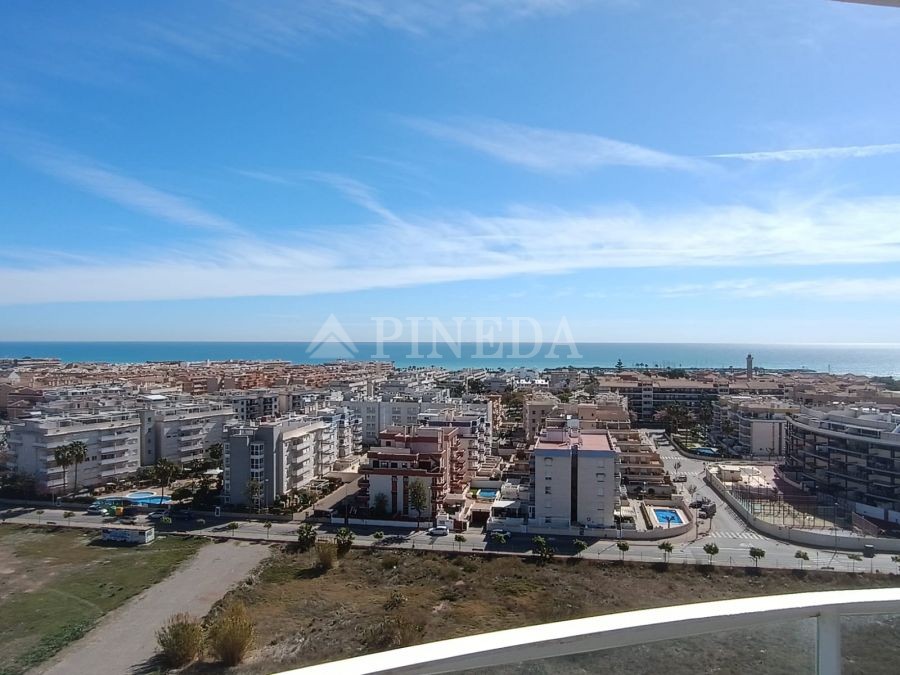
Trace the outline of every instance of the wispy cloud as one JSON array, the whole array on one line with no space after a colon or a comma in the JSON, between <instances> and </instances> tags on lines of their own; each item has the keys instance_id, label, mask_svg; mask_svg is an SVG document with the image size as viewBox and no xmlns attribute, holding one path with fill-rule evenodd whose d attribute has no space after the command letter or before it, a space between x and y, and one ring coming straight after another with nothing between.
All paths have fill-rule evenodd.
<instances>
[{"instance_id":1,"label":"wispy cloud","mask_svg":"<svg viewBox=\"0 0 900 675\"><path fill-rule=\"evenodd\" d=\"M299 296L505 277L558 274L586 269L668 267L691 268L900 263L899 198L801 200L759 208L726 205L687 210L664 216L629 209L570 212L555 210L515 209L505 214L485 215L463 212L428 218L379 212L375 193L363 192L361 200L375 199L375 224L340 230L325 228L250 245L238 238L219 237L197 251L159 251L158 256L139 259L123 256L85 263L46 261L27 267L0 267L0 286L18 289L16 296L4 295L0 303L15 303L171 299L265 295ZM719 292L759 293L763 283L743 281L720 287ZM815 282L780 287L794 293L824 293ZM844 296L864 292L865 280L854 286L843 280ZM840 287L832 283L831 292L838 297ZM352 195L358 185L345 186Z\"/></svg>"},{"instance_id":2,"label":"wispy cloud","mask_svg":"<svg viewBox=\"0 0 900 675\"><path fill-rule=\"evenodd\" d=\"M148 3L137 9L106 8L97 12L80 7L70 16L62 12L55 21L45 21L41 13L35 13L35 29L39 23L41 41L19 42L17 33L10 34L13 44L8 54L17 66L72 80L106 85L127 83L130 77L117 77L135 64L151 62L179 66L207 63L238 63L247 53L262 53L291 59L309 45L320 40L343 39L369 29L382 29L420 39L431 35L478 31L515 21L524 21L568 13L588 4L621 5L625 0L467 0L458 3L441 0L419 0L399 3L394 0L338 0L298 3L291 0L270 0L258 3L225 0L214 3L176 3L159 6ZM96 31L96 20L103 20L104 31Z\"/></svg>"},{"instance_id":3,"label":"wispy cloud","mask_svg":"<svg viewBox=\"0 0 900 675\"><path fill-rule=\"evenodd\" d=\"M502 161L536 171L552 173L570 173L606 166L631 166L661 169L696 170L704 168L704 162L691 158L677 156L638 145L591 134L540 128L490 119L467 119L445 122L411 118L404 121L412 128L439 139L462 145Z\"/></svg>"},{"instance_id":4,"label":"wispy cloud","mask_svg":"<svg viewBox=\"0 0 900 675\"><path fill-rule=\"evenodd\" d=\"M675 296L689 296L719 294L745 298L793 296L831 300L858 301L862 300L881 301L900 295L900 277L861 277L857 278L835 277L813 279L786 281L763 279L745 279L723 280L707 284L682 284L661 289L662 295Z\"/></svg>"},{"instance_id":5,"label":"wispy cloud","mask_svg":"<svg viewBox=\"0 0 900 675\"><path fill-rule=\"evenodd\" d=\"M733 159L755 162L789 162L806 160L860 158L900 153L900 143L889 144L857 146L844 146L753 152L718 154L708 156L712 158Z\"/></svg>"},{"instance_id":6,"label":"wispy cloud","mask_svg":"<svg viewBox=\"0 0 900 675\"><path fill-rule=\"evenodd\" d=\"M232 221L202 208L181 197L154 187L125 175L115 168L103 165L91 159L61 150L44 143L17 144L19 158L46 174L89 193L134 211L156 217L177 225L238 235L243 233L243 229Z\"/></svg>"}]
</instances>

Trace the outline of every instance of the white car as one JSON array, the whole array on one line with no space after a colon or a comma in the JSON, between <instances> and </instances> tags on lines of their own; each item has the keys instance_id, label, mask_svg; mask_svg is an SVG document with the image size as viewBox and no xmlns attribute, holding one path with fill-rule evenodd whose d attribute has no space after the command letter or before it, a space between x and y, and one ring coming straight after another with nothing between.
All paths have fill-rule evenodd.
<instances>
[{"instance_id":1,"label":"white car","mask_svg":"<svg viewBox=\"0 0 900 675\"><path fill-rule=\"evenodd\" d=\"M436 526L427 530L427 534L431 536L445 536L449 534L449 528L446 526Z\"/></svg>"}]
</instances>

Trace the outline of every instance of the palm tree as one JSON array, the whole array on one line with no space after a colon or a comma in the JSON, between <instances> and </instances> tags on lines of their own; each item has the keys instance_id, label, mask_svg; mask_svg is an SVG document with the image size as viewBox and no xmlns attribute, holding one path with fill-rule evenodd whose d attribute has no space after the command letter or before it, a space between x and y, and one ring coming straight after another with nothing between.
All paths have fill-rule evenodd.
<instances>
[{"instance_id":1,"label":"palm tree","mask_svg":"<svg viewBox=\"0 0 900 675\"><path fill-rule=\"evenodd\" d=\"M165 490L169 485L172 479L176 477L180 471L180 467L171 461L166 459L158 459L154 467L155 479L160 483L162 490L161 496L165 496Z\"/></svg>"},{"instance_id":2,"label":"palm tree","mask_svg":"<svg viewBox=\"0 0 900 675\"><path fill-rule=\"evenodd\" d=\"M54 461L57 466L63 468L63 493L67 493L67 469L72 463L72 458L70 445L64 445L54 449Z\"/></svg>"},{"instance_id":3,"label":"palm tree","mask_svg":"<svg viewBox=\"0 0 900 675\"><path fill-rule=\"evenodd\" d=\"M87 447L85 443L81 441L74 441L67 446L69 451L69 457L71 462L74 466L74 478L73 491L77 492L77 473L79 464L87 460Z\"/></svg>"},{"instance_id":4,"label":"palm tree","mask_svg":"<svg viewBox=\"0 0 900 675\"><path fill-rule=\"evenodd\" d=\"M663 542L658 545L659 549L663 551L664 555L664 562L667 563L669 554L673 551L673 544L670 542Z\"/></svg>"}]
</instances>

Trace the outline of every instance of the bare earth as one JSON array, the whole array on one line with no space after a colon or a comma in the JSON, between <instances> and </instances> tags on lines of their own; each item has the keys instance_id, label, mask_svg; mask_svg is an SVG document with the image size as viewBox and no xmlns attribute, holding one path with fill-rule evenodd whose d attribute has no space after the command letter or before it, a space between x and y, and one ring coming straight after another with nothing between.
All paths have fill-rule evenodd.
<instances>
[{"instance_id":1,"label":"bare earth","mask_svg":"<svg viewBox=\"0 0 900 675\"><path fill-rule=\"evenodd\" d=\"M257 544L228 542L204 546L196 556L162 582L148 589L102 619L95 628L82 639L63 650L50 662L31 671L32 675L69 675L73 673L90 673L94 675L119 675L156 670L152 663L156 648L155 632L174 614L184 611L202 618L229 589L246 578L249 574L269 553L269 547Z\"/></svg>"}]
</instances>

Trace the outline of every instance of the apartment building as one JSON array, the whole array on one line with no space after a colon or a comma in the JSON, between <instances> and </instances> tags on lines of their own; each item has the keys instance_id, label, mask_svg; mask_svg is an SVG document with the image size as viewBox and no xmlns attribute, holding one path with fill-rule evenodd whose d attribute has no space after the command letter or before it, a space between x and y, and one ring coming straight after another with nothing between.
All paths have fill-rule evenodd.
<instances>
[{"instance_id":1,"label":"apartment building","mask_svg":"<svg viewBox=\"0 0 900 675\"><path fill-rule=\"evenodd\" d=\"M579 430L577 420L569 420L564 426L544 428L540 433L531 452L531 466L530 519L539 527L612 527L619 497L618 450L608 430Z\"/></svg>"},{"instance_id":2,"label":"apartment building","mask_svg":"<svg viewBox=\"0 0 900 675\"><path fill-rule=\"evenodd\" d=\"M361 419L349 408L341 406L337 407L319 408L309 414L333 427L336 441L337 455L338 459L361 453L362 449L362 440Z\"/></svg>"},{"instance_id":3,"label":"apartment building","mask_svg":"<svg viewBox=\"0 0 900 675\"><path fill-rule=\"evenodd\" d=\"M455 409L462 413L472 413L486 416L486 423L489 427L493 421L493 408L490 402L478 403L464 403L459 401L437 402L421 400L398 399L387 401L346 401L342 403L360 419L362 442L368 445L378 445L380 431L388 427L399 426L416 426L419 422L419 416L422 412Z\"/></svg>"},{"instance_id":4,"label":"apartment building","mask_svg":"<svg viewBox=\"0 0 900 675\"><path fill-rule=\"evenodd\" d=\"M255 389L251 390L228 391L222 392L216 399L228 404L233 410L238 419L243 422L248 422L276 416L279 414L279 392L267 389Z\"/></svg>"},{"instance_id":5,"label":"apartment building","mask_svg":"<svg viewBox=\"0 0 900 675\"><path fill-rule=\"evenodd\" d=\"M799 405L778 398L754 396L723 396L713 403L713 421L711 431L713 439L718 443L746 457L756 457L771 458L783 456L786 441L785 434L787 416L800 410Z\"/></svg>"},{"instance_id":6,"label":"apartment building","mask_svg":"<svg viewBox=\"0 0 900 675\"><path fill-rule=\"evenodd\" d=\"M8 467L13 471L33 475L39 492L60 493L65 486L70 490L74 487L75 473L74 467L70 467L63 476L64 469L56 464L53 450L77 441L84 443L87 449L87 459L77 467L78 487L92 487L115 481L137 470L140 464L141 421L134 411L112 410L92 413L41 415L19 419L11 425L8 437L9 458Z\"/></svg>"},{"instance_id":7,"label":"apartment building","mask_svg":"<svg viewBox=\"0 0 900 675\"><path fill-rule=\"evenodd\" d=\"M795 483L805 491L818 494L827 502L834 500L848 503L854 510L867 516L900 524L900 416L893 405L884 409L862 406L823 408L804 408L788 417L786 453L782 471L785 478Z\"/></svg>"},{"instance_id":8,"label":"apartment building","mask_svg":"<svg viewBox=\"0 0 900 675\"><path fill-rule=\"evenodd\" d=\"M550 418L573 418L579 420L581 429L630 429L630 418L625 397L614 393L604 393L596 396L591 403L561 403L555 398L532 398L524 403L523 422L527 438L534 439Z\"/></svg>"},{"instance_id":9,"label":"apartment building","mask_svg":"<svg viewBox=\"0 0 900 675\"><path fill-rule=\"evenodd\" d=\"M138 413L141 423L141 463L150 466L162 458L178 464L185 464L204 458L207 449L212 445L224 442L226 426L235 419L235 413L229 405L213 401L173 400L161 394L138 395Z\"/></svg>"},{"instance_id":10,"label":"apartment building","mask_svg":"<svg viewBox=\"0 0 900 675\"><path fill-rule=\"evenodd\" d=\"M458 436L460 445L465 452L467 461L466 476L470 480L484 463L486 459L491 453L492 433L490 419L490 407L484 412L468 410L464 411L456 408L432 409L419 414L418 421L421 426L430 427L452 427L458 430Z\"/></svg>"},{"instance_id":11,"label":"apartment building","mask_svg":"<svg viewBox=\"0 0 900 675\"><path fill-rule=\"evenodd\" d=\"M304 487L314 479L329 473L338 456L338 427L325 419L305 416L289 416L269 421L242 423L228 428L223 446L223 499L228 504L266 507L275 503L278 497Z\"/></svg>"},{"instance_id":12,"label":"apartment building","mask_svg":"<svg viewBox=\"0 0 900 675\"><path fill-rule=\"evenodd\" d=\"M627 496L631 497L668 498L676 491L671 477L666 470L661 458L652 443L638 430L611 430L609 434L615 446L618 450L619 468L621 483Z\"/></svg>"},{"instance_id":13,"label":"apartment building","mask_svg":"<svg viewBox=\"0 0 900 675\"><path fill-rule=\"evenodd\" d=\"M461 494L467 487L460 481L464 474L465 460L458 441L458 429L453 427L390 427L379 433L379 446L368 450L366 461L358 470L361 474L359 500L373 514L430 520L442 509L445 497L450 493ZM420 515L412 508L409 496L411 484L417 481L425 483L427 502Z\"/></svg>"}]
</instances>

